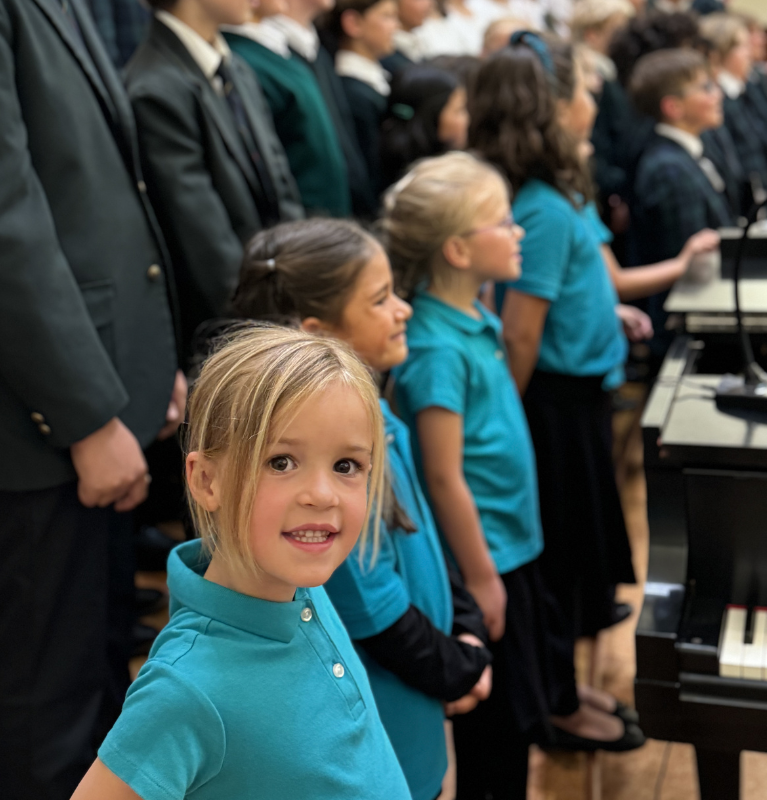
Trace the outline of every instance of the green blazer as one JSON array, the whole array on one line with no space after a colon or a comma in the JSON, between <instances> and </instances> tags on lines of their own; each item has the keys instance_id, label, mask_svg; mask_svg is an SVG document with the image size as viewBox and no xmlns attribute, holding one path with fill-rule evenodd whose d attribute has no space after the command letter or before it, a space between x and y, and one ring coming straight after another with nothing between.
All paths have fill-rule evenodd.
<instances>
[{"instance_id":1,"label":"green blazer","mask_svg":"<svg viewBox=\"0 0 767 800\"><path fill-rule=\"evenodd\" d=\"M225 37L230 46L255 72L273 116L276 131L282 143L300 191L303 204L309 213L339 217L349 216L352 211L346 163L333 122L314 74L305 62L292 55L286 58L250 38L234 33L226 33Z\"/></svg>"},{"instance_id":2,"label":"green blazer","mask_svg":"<svg viewBox=\"0 0 767 800\"><path fill-rule=\"evenodd\" d=\"M241 96L256 143L276 193L277 207L270 205L225 98L217 93L178 37L168 27L154 19L148 36L127 66L125 78L137 122L140 145L150 193L176 266L184 350L190 354L194 332L203 321L225 315L239 276L244 244L263 227L278 221L301 219L304 214L299 193L253 70L235 55L230 65L231 77ZM258 209L268 207L272 219L262 220Z\"/></svg>"},{"instance_id":3,"label":"green blazer","mask_svg":"<svg viewBox=\"0 0 767 800\"><path fill-rule=\"evenodd\" d=\"M150 444L163 424L178 362L167 288L169 264L141 174L132 110L82 0L69 0L78 25L65 17L58 0L0 0L0 413L0 490L23 491L55 487L76 478L67 448L118 415L144 445Z\"/></svg>"}]
</instances>

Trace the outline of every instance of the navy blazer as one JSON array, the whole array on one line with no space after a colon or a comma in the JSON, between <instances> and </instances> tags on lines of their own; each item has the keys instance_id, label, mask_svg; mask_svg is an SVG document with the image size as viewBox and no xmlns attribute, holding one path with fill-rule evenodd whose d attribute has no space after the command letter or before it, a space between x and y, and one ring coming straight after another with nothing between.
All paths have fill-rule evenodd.
<instances>
[{"instance_id":1,"label":"navy blazer","mask_svg":"<svg viewBox=\"0 0 767 800\"><path fill-rule=\"evenodd\" d=\"M276 206L260 182L259 173L241 137L226 99L218 94L174 31L154 18L148 36L126 68L126 83L137 121L139 139L148 185L177 270L183 343L189 354L195 330L206 320L226 315L239 275L245 242L269 223L303 218L304 213L298 190L283 149L276 134L270 112L252 69L234 54L229 66L232 80L240 94L259 153L276 192ZM258 211L268 207L272 219L264 220Z\"/></svg>"},{"instance_id":2,"label":"navy blazer","mask_svg":"<svg viewBox=\"0 0 767 800\"><path fill-rule=\"evenodd\" d=\"M0 463L0 490L33 490L56 486L76 479L67 448L118 416L145 446L151 442L164 423L178 361L168 291L172 283L162 237L150 205L139 162L134 120L128 99L82 0L69 0L77 25L65 16L58 0L0 0L0 361L0 449L7 455Z\"/></svg>"}]
</instances>

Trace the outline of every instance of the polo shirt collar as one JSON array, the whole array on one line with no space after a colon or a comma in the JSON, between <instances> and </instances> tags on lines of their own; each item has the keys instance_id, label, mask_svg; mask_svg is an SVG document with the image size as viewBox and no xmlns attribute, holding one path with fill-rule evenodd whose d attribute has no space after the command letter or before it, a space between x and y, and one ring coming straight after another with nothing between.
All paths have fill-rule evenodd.
<instances>
[{"instance_id":1,"label":"polo shirt collar","mask_svg":"<svg viewBox=\"0 0 767 800\"><path fill-rule=\"evenodd\" d=\"M172 30L186 48L207 79L212 82L222 61L228 61L231 57L231 51L220 33L216 36L213 45L208 42L188 25L167 11L159 10L154 13L158 20Z\"/></svg>"},{"instance_id":2,"label":"polo shirt collar","mask_svg":"<svg viewBox=\"0 0 767 800\"><path fill-rule=\"evenodd\" d=\"M665 123L658 123L655 127L655 131L660 135L677 143L683 148L696 160L702 157L704 150L704 146L702 140L697 136Z\"/></svg>"},{"instance_id":3,"label":"polo shirt collar","mask_svg":"<svg viewBox=\"0 0 767 800\"><path fill-rule=\"evenodd\" d=\"M726 71L721 71L718 76L718 83L726 95L731 99L737 99L745 92L746 86L745 82L730 73Z\"/></svg>"},{"instance_id":4,"label":"polo shirt collar","mask_svg":"<svg viewBox=\"0 0 767 800\"><path fill-rule=\"evenodd\" d=\"M388 80L389 74L377 61L373 61L349 50L338 50L335 61L335 68L338 75L342 77L352 77L368 85L381 95L385 97L389 95L391 90Z\"/></svg>"},{"instance_id":5,"label":"polo shirt collar","mask_svg":"<svg viewBox=\"0 0 767 800\"><path fill-rule=\"evenodd\" d=\"M314 26L307 28L303 26L295 20L284 15L277 15L269 18L272 26L278 27L285 35L289 46L306 60L312 63L317 59L320 43L318 34Z\"/></svg>"},{"instance_id":6,"label":"polo shirt collar","mask_svg":"<svg viewBox=\"0 0 767 800\"><path fill-rule=\"evenodd\" d=\"M489 328L496 336L502 331L502 325L500 319L488 311L482 304L475 300L474 306L480 313L480 318L475 318L441 300L424 289L420 289L416 293L413 303L415 309L428 307L429 313L435 313L450 324L471 335L476 335Z\"/></svg>"},{"instance_id":7,"label":"polo shirt collar","mask_svg":"<svg viewBox=\"0 0 767 800\"><path fill-rule=\"evenodd\" d=\"M259 23L250 22L237 26L222 26L222 30L247 38L259 44L278 55L286 59L290 59L290 52L287 35L279 25L270 24L270 17Z\"/></svg>"},{"instance_id":8,"label":"polo shirt collar","mask_svg":"<svg viewBox=\"0 0 767 800\"><path fill-rule=\"evenodd\" d=\"M287 643L291 641L300 623L300 615L307 602L307 593L305 589L297 589L294 601L284 603L273 602L244 595L205 579L203 575L209 560L202 552L202 541L194 540L180 545L173 549L168 559L168 587L175 604L185 607L202 616L261 637Z\"/></svg>"}]
</instances>

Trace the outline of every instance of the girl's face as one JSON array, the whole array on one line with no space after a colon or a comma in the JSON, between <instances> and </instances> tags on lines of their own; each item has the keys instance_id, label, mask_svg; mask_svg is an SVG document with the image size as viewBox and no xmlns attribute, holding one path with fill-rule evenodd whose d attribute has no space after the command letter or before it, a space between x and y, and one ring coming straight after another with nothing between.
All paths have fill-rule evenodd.
<instances>
[{"instance_id":1,"label":"girl's face","mask_svg":"<svg viewBox=\"0 0 767 800\"><path fill-rule=\"evenodd\" d=\"M458 87L452 94L440 113L438 121L437 135L439 140L448 150L462 150L466 148L469 123L469 114L467 108L467 96L464 87Z\"/></svg>"},{"instance_id":2,"label":"girl's face","mask_svg":"<svg viewBox=\"0 0 767 800\"><path fill-rule=\"evenodd\" d=\"M392 273L388 258L382 249L378 248L376 253L362 269L343 312L340 324L336 326L324 326L328 333L346 342L365 363L376 371L384 372L403 362L407 356L406 322L413 315L411 306L395 294Z\"/></svg>"},{"instance_id":3,"label":"girl's face","mask_svg":"<svg viewBox=\"0 0 767 800\"><path fill-rule=\"evenodd\" d=\"M393 50L393 36L399 25L396 0L380 0L359 16L358 30L359 34L358 38L372 57L378 59L390 54Z\"/></svg>"},{"instance_id":4,"label":"girl's face","mask_svg":"<svg viewBox=\"0 0 767 800\"><path fill-rule=\"evenodd\" d=\"M433 8L433 0L399 0L398 7L398 15L401 26L405 31L409 31L420 26L432 12Z\"/></svg>"},{"instance_id":5,"label":"girl's face","mask_svg":"<svg viewBox=\"0 0 767 800\"><path fill-rule=\"evenodd\" d=\"M475 216L475 223L470 232L463 237L468 246L471 269L481 281L514 281L521 275L521 252L520 243L524 236L524 230L514 223L508 198L503 198L494 203L489 203Z\"/></svg>"},{"instance_id":6,"label":"girl's face","mask_svg":"<svg viewBox=\"0 0 767 800\"><path fill-rule=\"evenodd\" d=\"M742 81L747 80L751 72L753 64L750 37L746 28L743 28L737 35L736 42L732 49L727 53L722 62L723 69Z\"/></svg>"},{"instance_id":7,"label":"girl's face","mask_svg":"<svg viewBox=\"0 0 767 800\"><path fill-rule=\"evenodd\" d=\"M588 90L587 81L584 69L577 62L574 67L575 71L575 83L572 100L567 101L559 100L559 121L562 127L569 132L579 141L590 139L597 111L597 107L592 95Z\"/></svg>"},{"instance_id":8,"label":"girl's face","mask_svg":"<svg viewBox=\"0 0 767 800\"><path fill-rule=\"evenodd\" d=\"M259 570L252 593L257 597L283 602L292 600L296 587L313 587L325 583L354 547L366 521L368 478L372 463L373 430L367 410L356 389L336 382L303 403L287 424L276 427L275 440L268 443L251 514L249 537L251 552Z\"/></svg>"}]
</instances>

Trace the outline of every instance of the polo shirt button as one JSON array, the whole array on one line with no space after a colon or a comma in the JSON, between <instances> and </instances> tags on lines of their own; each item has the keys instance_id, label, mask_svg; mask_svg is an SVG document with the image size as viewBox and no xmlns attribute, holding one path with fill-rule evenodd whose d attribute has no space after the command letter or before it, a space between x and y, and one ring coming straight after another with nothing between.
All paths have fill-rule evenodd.
<instances>
[{"instance_id":1,"label":"polo shirt button","mask_svg":"<svg viewBox=\"0 0 767 800\"><path fill-rule=\"evenodd\" d=\"M147 276L150 280L155 281L161 277L162 271L159 265L153 264L147 269Z\"/></svg>"},{"instance_id":2,"label":"polo shirt button","mask_svg":"<svg viewBox=\"0 0 767 800\"><path fill-rule=\"evenodd\" d=\"M391 433L386 435L386 444L389 445L393 443L395 439L395 435Z\"/></svg>"},{"instance_id":3,"label":"polo shirt button","mask_svg":"<svg viewBox=\"0 0 767 800\"><path fill-rule=\"evenodd\" d=\"M311 608L306 607L302 610L300 615L303 622L308 622L312 619L313 615Z\"/></svg>"},{"instance_id":4,"label":"polo shirt button","mask_svg":"<svg viewBox=\"0 0 767 800\"><path fill-rule=\"evenodd\" d=\"M495 357L500 360L504 359L504 355L503 350L499 349L495 351Z\"/></svg>"},{"instance_id":5,"label":"polo shirt button","mask_svg":"<svg viewBox=\"0 0 767 800\"><path fill-rule=\"evenodd\" d=\"M345 672L344 666L340 662L333 665L332 671L335 677L340 679L344 676Z\"/></svg>"}]
</instances>

